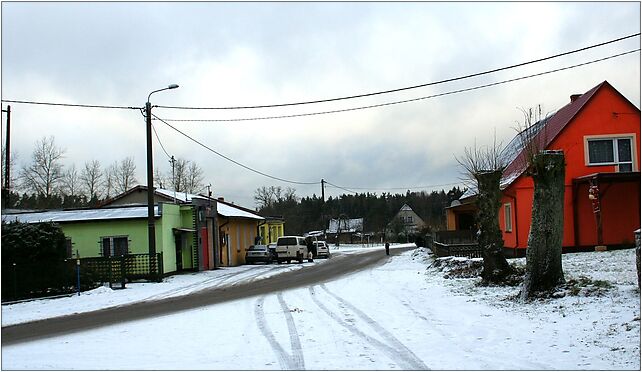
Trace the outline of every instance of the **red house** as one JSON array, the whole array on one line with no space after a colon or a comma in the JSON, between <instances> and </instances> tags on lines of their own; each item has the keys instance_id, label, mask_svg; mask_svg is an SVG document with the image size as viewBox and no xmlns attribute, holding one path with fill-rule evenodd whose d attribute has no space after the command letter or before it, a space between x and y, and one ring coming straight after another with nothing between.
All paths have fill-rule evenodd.
<instances>
[{"instance_id":1,"label":"red house","mask_svg":"<svg viewBox=\"0 0 642 372\"><path fill-rule=\"evenodd\" d=\"M606 81L605 81L583 94L571 96L570 102L552 115L533 125L529 132L545 150L563 150L566 162L563 247L565 252L602 246L623 247L634 245L634 231L640 228L640 204L641 200L640 179L640 110ZM532 179L526 173L522 142L518 134L503 151L509 162L501 181L502 199L499 215L506 253L515 256L524 256L530 229L534 186ZM470 222L472 198L464 199L447 209L449 230L465 229Z\"/></svg>"}]
</instances>

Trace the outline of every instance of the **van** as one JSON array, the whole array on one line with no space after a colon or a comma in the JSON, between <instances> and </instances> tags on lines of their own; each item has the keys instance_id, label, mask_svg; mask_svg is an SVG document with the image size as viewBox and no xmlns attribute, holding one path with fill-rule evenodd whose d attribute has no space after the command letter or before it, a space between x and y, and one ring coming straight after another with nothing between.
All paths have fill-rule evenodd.
<instances>
[{"instance_id":1,"label":"van","mask_svg":"<svg viewBox=\"0 0 642 372\"><path fill-rule=\"evenodd\" d=\"M308 257L308 249L306 239L300 236L283 236L278 238L276 249L276 257L277 263L285 262L289 263L293 260L297 260L299 263L303 263L304 258Z\"/></svg>"}]
</instances>

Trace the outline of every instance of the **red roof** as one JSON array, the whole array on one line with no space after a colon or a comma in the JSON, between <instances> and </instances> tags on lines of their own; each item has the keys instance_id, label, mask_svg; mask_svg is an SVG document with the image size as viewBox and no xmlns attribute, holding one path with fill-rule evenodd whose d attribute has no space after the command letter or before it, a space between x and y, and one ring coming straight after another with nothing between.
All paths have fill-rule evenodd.
<instances>
[{"instance_id":1,"label":"red roof","mask_svg":"<svg viewBox=\"0 0 642 372\"><path fill-rule=\"evenodd\" d=\"M608 86L615 90L606 80L583 94L573 101L564 106L551 116L543 120L543 125L533 124L534 127L540 126L539 132L535 135L533 140L543 145L539 148L546 149L552 143L566 126L572 121L595 94L599 90L604 86ZM524 154L523 143L521 149L515 152L514 158L510 161L504 172L502 180L502 188L506 187L513 183L517 178L523 174L527 167ZM517 143L521 143L519 133L511 142L517 141Z\"/></svg>"}]
</instances>

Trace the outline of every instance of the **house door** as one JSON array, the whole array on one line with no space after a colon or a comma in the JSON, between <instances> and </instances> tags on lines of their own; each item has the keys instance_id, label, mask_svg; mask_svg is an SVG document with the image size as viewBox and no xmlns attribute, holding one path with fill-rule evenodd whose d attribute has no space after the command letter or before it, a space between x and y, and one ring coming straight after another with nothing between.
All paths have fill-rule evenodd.
<instances>
[{"instance_id":1,"label":"house door","mask_svg":"<svg viewBox=\"0 0 642 372\"><path fill-rule=\"evenodd\" d=\"M173 237L175 237L176 260L176 269L177 271L181 271L183 269L182 260L183 262L182 251L183 234L177 234Z\"/></svg>"}]
</instances>

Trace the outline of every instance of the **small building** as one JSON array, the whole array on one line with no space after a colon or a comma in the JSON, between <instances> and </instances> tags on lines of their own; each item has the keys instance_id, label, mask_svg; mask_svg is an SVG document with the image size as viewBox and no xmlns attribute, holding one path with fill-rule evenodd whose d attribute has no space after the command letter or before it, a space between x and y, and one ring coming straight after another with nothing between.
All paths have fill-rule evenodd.
<instances>
[{"instance_id":1,"label":"small building","mask_svg":"<svg viewBox=\"0 0 642 372\"><path fill-rule=\"evenodd\" d=\"M271 243L275 243L279 237L284 236L284 227L285 221L283 217L267 216L264 221L260 223L258 227L259 229L260 244L266 245Z\"/></svg>"},{"instance_id":2,"label":"small building","mask_svg":"<svg viewBox=\"0 0 642 372\"><path fill-rule=\"evenodd\" d=\"M241 207L225 201L222 197L217 200L218 224L218 234L220 237L220 243L219 260L222 266L236 266L245 264L245 253L249 246L254 244L259 236L259 226L265 219L246 208Z\"/></svg>"},{"instance_id":3,"label":"small building","mask_svg":"<svg viewBox=\"0 0 642 372\"><path fill-rule=\"evenodd\" d=\"M7 223L14 221L25 223L52 222L59 224L67 239L68 258L113 257L124 255L141 255L141 260L148 262L148 256L142 257L149 253L148 240L147 206L117 206L95 209L76 209L7 214L2 214L2 221ZM179 205L160 203L154 208L156 243L156 253L162 255L162 264L157 267L160 275L183 270L195 270L194 261L191 256L190 242L176 239L176 231L188 231L193 232L191 219L184 218L186 211Z\"/></svg>"},{"instance_id":4,"label":"small building","mask_svg":"<svg viewBox=\"0 0 642 372\"><path fill-rule=\"evenodd\" d=\"M416 234L426 227L426 225L422 218L416 213L414 211L408 204L404 204L392 220L399 220L403 225L405 231L410 234Z\"/></svg>"},{"instance_id":5,"label":"small building","mask_svg":"<svg viewBox=\"0 0 642 372\"><path fill-rule=\"evenodd\" d=\"M216 227L217 223L217 200L205 196L157 188L154 188L154 202L157 206L160 203L180 205L183 228L174 230L176 241L176 257L182 257L176 264L179 271L189 268L195 270L210 270L222 264L216 260L218 249L217 241L218 236ZM147 205L147 186L138 185L125 192L107 200L101 204L102 207L115 206Z\"/></svg>"},{"instance_id":6,"label":"small building","mask_svg":"<svg viewBox=\"0 0 642 372\"><path fill-rule=\"evenodd\" d=\"M338 219L330 219L328 228L326 231L326 235L329 241L333 243L354 243L357 233L363 233L363 218L350 219L348 218L340 218Z\"/></svg>"}]
</instances>

